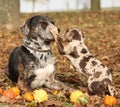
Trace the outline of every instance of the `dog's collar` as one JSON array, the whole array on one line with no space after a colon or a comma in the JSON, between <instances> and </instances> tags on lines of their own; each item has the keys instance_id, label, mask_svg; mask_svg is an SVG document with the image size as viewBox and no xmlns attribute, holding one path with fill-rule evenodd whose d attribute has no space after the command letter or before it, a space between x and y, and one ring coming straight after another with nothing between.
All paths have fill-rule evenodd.
<instances>
[{"instance_id":1,"label":"dog's collar","mask_svg":"<svg viewBox=\"0 0 120 107\"><path fill-rule=\"evenodd\" d=\"M47 52L52 50L48 50L36 49L32 47L27 45L25 43L22 45L34 51L41 52Z\"/></svg>"}]
</instances>

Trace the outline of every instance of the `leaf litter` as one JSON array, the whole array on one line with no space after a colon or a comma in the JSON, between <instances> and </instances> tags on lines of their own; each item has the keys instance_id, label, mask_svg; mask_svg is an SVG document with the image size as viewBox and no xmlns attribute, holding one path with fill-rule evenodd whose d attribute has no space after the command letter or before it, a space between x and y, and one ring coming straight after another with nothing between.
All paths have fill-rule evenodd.
<instances>
[{"instance_id":1,"label":"leaf litter","mask_svg":"<svg viewBox=\"0 0 120 107\"><path fill-rule=\"evenodd\" d=\"M113 83L117 89L120 94L120 40L120 16L119 11L96 12L87 12L79 11L77 12L73 12L51 13L47 13L25 14L21 14L21 23L29 17L38 14L46 15L54 19L56 23L56 27L57 25L61 30L61 34L68 28L75 27L80 28L83 32L86 37L87 37L86 41L85 41L91 53L100 60L107 66L112 70L113 79ZM9 56L13 48L22 44L23 38L23 37L20 31L18 30L11 32L4 29L0 31L0 87L4 89L8 89L8 88L13 86L12 82L8 79L4 73L4 72L6 68ZM87 91L87 87L86 78L82 75L76 72L74 68L72 68L70 63L68 59L63 56L59 55L56 44L52 43L51 45L52 51L54 55L56 58L56 78L64 82L73 88L79 89L83 91L85 94ZM75 104L71 103L68 95L66 93L68 92L61 92L62 96L55 94L51 91L49 93L49 100L43 103L37 104L26 102L22 99L13 99L11 100L2 96L0 96L0 106L7 107L24 107L28 106L35 107L39 106L40 107L50 107L52 104L52 107L81 107L81 105L79 104ZM85 107L106 107L103 102L103 98L100 97L95 95L89 95L90 101L90 103L86 104ZM117 104L118 103L115 107L120 107L120 95L119 93L118 100Z\"/></svg>"}]
</instances>

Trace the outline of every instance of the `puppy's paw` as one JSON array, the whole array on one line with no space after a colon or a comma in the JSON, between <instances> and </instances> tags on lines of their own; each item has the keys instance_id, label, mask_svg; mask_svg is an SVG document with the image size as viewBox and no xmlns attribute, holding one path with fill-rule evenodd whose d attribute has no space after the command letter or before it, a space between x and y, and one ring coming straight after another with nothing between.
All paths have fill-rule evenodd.
<instances>
[{"instance_id":1,"label":"puppy's paw","mask_svg":"<svg viewBox=\"0 0 120 107\"><path fill-rule=\"evenodd\" d=\"M58 28L56 27L52 27L54 28L51 28L50 32L51 32L55 39L57 39L58 32Z\"/></svg>"},{"instance_id":2,"label":"puppy's paw","mask_svg":"<svg viewBox=\"0 0 120 107\"><path fill-rule=\"evenodd\" d=\"M108 85L108 88L110 95L117 97L118 97L119 92L116 90L114 86Z\"/></svg>"}]
</instances>

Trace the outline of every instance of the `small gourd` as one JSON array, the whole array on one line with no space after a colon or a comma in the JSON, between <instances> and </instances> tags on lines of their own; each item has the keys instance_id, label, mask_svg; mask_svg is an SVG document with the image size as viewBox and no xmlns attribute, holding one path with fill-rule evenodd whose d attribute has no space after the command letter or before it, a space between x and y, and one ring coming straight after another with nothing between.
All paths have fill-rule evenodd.
<instances>
[{"instance_id":1,"label":"small gourd","mask_svg":"<svg viewBox=\"0 0 120 107\"><path fill-rule=\"evenodd\" d=\"M33 95L35 102L39 103L44 101L48 100L48 95L46 91L42 89L38 89L40 90L35 90L33 93Z\"/></svg>"},{"instance_id":2,"label":"small gourd","mask_svg":"<svg viewBox=\"0 0 120 107\"><path fill-rule=\"evenodd\" d=\"M34 99L33 95L29 92L26 92L23 97L25 101L33 101Z\"/></svg>"},{"instance_id":3,"label":"small gourd","mask_svg":"<svg viewBox=\"0 0 120 107\"><path fill-rule=\"evenodd\" d=\"M111 96L107 96L109 95L105 96L104 101L105 104L111 106L118 104L117 103L117 99L115 97Z\"/></svg>"}]
</instances>

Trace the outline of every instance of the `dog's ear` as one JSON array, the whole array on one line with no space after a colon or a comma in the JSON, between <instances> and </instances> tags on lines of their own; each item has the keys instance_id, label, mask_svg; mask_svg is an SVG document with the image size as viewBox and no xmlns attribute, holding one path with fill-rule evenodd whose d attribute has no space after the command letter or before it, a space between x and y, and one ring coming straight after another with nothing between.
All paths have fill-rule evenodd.
<instances>
[{"instance_id":1,"label":"dog's ear","mask_svg":"<svg viewBox=\"0 0 120 107\"><path fill-rule=\"evenodd\" d=\"M46 19L50 21L49 22L53 24L54 25L55 25L55 21L49 17L47 16L46 15Z\"/></svg>"},{"instance_id":2,"label":"dog's ear","mask_svg":"<svg viewBox=\"0 0 120 107\"><path fill-rule=\"evenodd\" d=\"M27 20L27 21L23 23L24 24L20 26L20 29L22 33L24 36L28 36L28 35L30 31L30 19Z\"/></svg>"}]
</instances>

